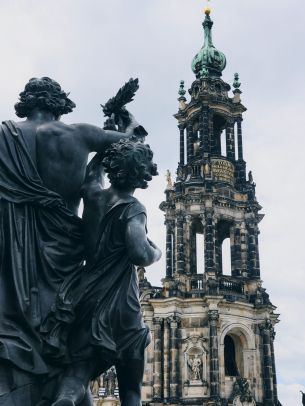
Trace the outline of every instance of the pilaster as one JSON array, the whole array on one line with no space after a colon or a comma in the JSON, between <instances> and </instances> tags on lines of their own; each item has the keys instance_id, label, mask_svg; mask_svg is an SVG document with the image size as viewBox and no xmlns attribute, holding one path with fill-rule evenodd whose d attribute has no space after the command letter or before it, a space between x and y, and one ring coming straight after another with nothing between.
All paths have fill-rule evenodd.
<instances>
[{"instance_id":1,"label":"pilaster","mask_svg":"<svg viewBox=\"0 0 305 406\"><path fill-rule=\"evenodd\" d=\"M264 405L269 406L274 406L274 394L273 371L272 355L271 344L271 333L272 325L270 321L271 320L267 320L259 326L260 328L262 340L263 350L263 371L264 393Z\"/></svg>"},{"instance_id":2,"label":"pilaster","mask_svg":"<svg viewBox=\"0 0 305 406\"><path fill-rule=\"evenodd\" d=\"M153 386L153 401L157 403L162 402L163 395L162 374L162 357L163 359L162 350L162 333L163 319L158 317L153 319L154 331L154 363Z\"/></svg>"},{"instance_id":3,"label":"pilaster","mask_svg":"<svg viewBox=\"0 0 305 406\"><path fill-rule=\"evenodd\" d=\"M210 142L209 131L209 110L208 106L203 106L202 110L202 114L199 121L200 139L200 148L201 154L204 158L205 157L209 156L210 150L210 145L209 140Z\"/></svg>"},{"instance_id":4,"label":"pilaster","mask_svg":"<svg viewBox=\"0 0 305 406\"><path fill-rule=\"evenodd\" d=\"M233 120L228 120L227 126L226 129L226 154L228 159L232 161L235 161L235 145L234 128L234 124Z\"/></svg>"},{"instance_id":5,"label":"pilaster","mask_svg":"<svg viewBox=\"0 0 305 406\"><path fill-rule=\"evenodd\" d=\"M170 319L168 318L164 320L164 344L163 349L164 371L163 381L164 393L164 399L168 399L170 396L170 371L171 367L170 358L170 343L171 345L170 338Z\"/></svg>"},{"instance_id":6,"label":"pilaster","mask_svg":"<svg viewBox=\"0 0 305 406\"><path fill-rule=\"evenodd\" d=\"M188 163L192 161L194 157L194 151L193 132L193 124L191 121L187 126L187 161Z\"/></svg>"},{"instance_id":7,"label":"pilaster","mask_svg":"<svg viewBox=\"0 0 305 406\"><path fill-rule=\"evenodd\" d=\"M182 167L185 163L185 148L184 135L185 131L184 130L184 126L180 125L178 126L180 133L180 165L182 165Z\"/></svg>"},{"instance_id":8,"label":"pilaster","mask_svg":"<svg viewBox=\"0 0 305 406\"><path fill-rule=\"evenodd\" d=\"M220 393L220 386L219 361L218 342L217 323L218 325L219 314L217 310L210 310L208 314L209 321L210 337L209 345L210 351L210 395L213 400L218 400Z\"/></svg>"},{"instance_id":9,"label":"pilaster","mask_svg":"<svg viewBox=\"0 0 305 406\"><path fill-rule=\"evenodd\" d=\"M170 279L173 275L173 232L172 223L169 219L165 221L166 229L166 277Z\"/></svg>"},{"instance_id":10,"label":"pilaster","mask_svg":"<svg viewBox=\"0 0 305 406\"><path fill-rule=\"evenodd\" d=\"M170 403L177 403L180 396L179 383L179 346L178 329L181 319L177 316L173 316L168 319L170 326L170 363L171 367L170 372Z\"/></svg>"},{"instance_id":11,"label":"pilaster","mask_svg":"<svg viewBox=\"0 0 305 406\"><path fill-rule=\"evenodd\" d=\"M213 209L208 208L206 209L205 218L205 235L204 233L205 241L205 272L209 272L216 273L215 260L215 224L213 216Z\"/></svg>"},{"instance_id":12,"label":"pilaster","mask_svg":"<svg viewBox=\"0 0 305 406\"><path fill-rule=\"evenodd\" d=\"M257 225L253 222L249 222L247 227L248 231L248 260L249 276L255 278L259 278L260 276L259 258L258 249L258 234Z\"/></svg>"},{"instance_id":13,"label":"pilaster","mask_svg":"<svg viewBox=\"0 0 305 406\"><path fill-rule=\"evenodd\" d=\"M177 274L181 274L185 273L185 264L184 243L184 226L185 218L183 214L184 213L178 213L176 219L176 224L177 242L176 247L177 245Z\"/></svg>"}]
</instances>

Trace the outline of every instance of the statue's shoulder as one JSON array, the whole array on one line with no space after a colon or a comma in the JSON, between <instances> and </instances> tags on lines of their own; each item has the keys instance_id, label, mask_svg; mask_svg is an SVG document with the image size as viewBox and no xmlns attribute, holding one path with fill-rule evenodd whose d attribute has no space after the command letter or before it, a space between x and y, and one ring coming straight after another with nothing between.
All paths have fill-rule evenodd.
<instances>
[{"instance_id":1,"label":"statue's shoulder","mask_svg":"<svg viewBox=\"0 0 305 406\"><path fill-rule=\"evenodd\" d=\"M129 203L125 216L126 220L130 220L132 218L137 216L138 215L143 214L146 216L147 214L145 206L138 200L134 197L133 196L133 200Z\"/></svg>"}]
</instances>

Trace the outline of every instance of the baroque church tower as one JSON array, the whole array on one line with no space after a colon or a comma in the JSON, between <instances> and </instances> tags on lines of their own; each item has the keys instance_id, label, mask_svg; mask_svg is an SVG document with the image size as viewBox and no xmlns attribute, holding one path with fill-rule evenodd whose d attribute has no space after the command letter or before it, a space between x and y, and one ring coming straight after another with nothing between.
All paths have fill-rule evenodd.
<instances>
[{"instance_id":1,"label":"baroque church tower","mask_svg":"<svg viewBox=\"0 0 305 406\"><path fill-rule=\"evenodd\" d=\"M173 185L169 175L165 201L159 206L165 214L166 236L166 272L161 288L153 288L144 277L144 270L140 270L141 301L145 319L152 331L152 344L148 346L143 391L143 405L243 405L278 406L274 348L274 326L278 320L260 277L259 248L258 244L259 224L263 217L260 213L261 207L256 199L255 186L251 172L246 177L246 164L244 160L242 122L246 109L241 102L241 94L238 74L234 80L232 97L229 93L231 87L220 78L226 65L226 59L223 53L216 49L212 41L212 21L207 7L203 24L204 34L204 45L193 59L192 68L196 78L189 89L190 101L185 98L184 81L179 87L179 110L175 117L178 121L180 154L176 181ZM229 254L223 258L223 247L228 240L229 244Z\"/></svg>"}]
</instances>

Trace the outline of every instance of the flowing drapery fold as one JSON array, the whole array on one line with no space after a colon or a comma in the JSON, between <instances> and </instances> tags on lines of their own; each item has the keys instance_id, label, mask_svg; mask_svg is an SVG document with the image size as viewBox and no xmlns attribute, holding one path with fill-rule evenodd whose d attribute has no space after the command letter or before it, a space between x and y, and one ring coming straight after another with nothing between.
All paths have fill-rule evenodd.
<instances>
[{"instance_id":1,"label":"flowing drapery fold","mask_svg":"<svg viewBox=\"0 0 305 406\"><path fill-rule=\"evenodd\" d=\"M83 264L82 220L67 209L59 195L45 187L31 158L22 133L12 121L6 121L0 128L0 359L5 360L23 370L37 375L46 374L49 370L48 365L42 357L42 342L40 334L41 323L50 311L56 297L56 293L65 279L81 273Z\"/></svg>"}]
</instances>

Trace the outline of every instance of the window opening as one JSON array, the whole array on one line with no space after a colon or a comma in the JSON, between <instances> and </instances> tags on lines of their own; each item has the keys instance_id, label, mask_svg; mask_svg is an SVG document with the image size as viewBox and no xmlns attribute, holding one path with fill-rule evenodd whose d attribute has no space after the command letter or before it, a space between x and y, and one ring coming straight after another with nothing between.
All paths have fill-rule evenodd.
<instances>
[{"instance_id":1,"label":"window opening","mask_svg":"<svg viewBox=\"0 0 305 406\"><path fill-rule=\"evenodd\" d=\"M230 336L226 336L224 340L224 353L225 371L225 375L228 376L235 376L235 377L240 375L238 369L236 359L236 351L235 344L233 340Z\"/></svg>"}]
</instances>

